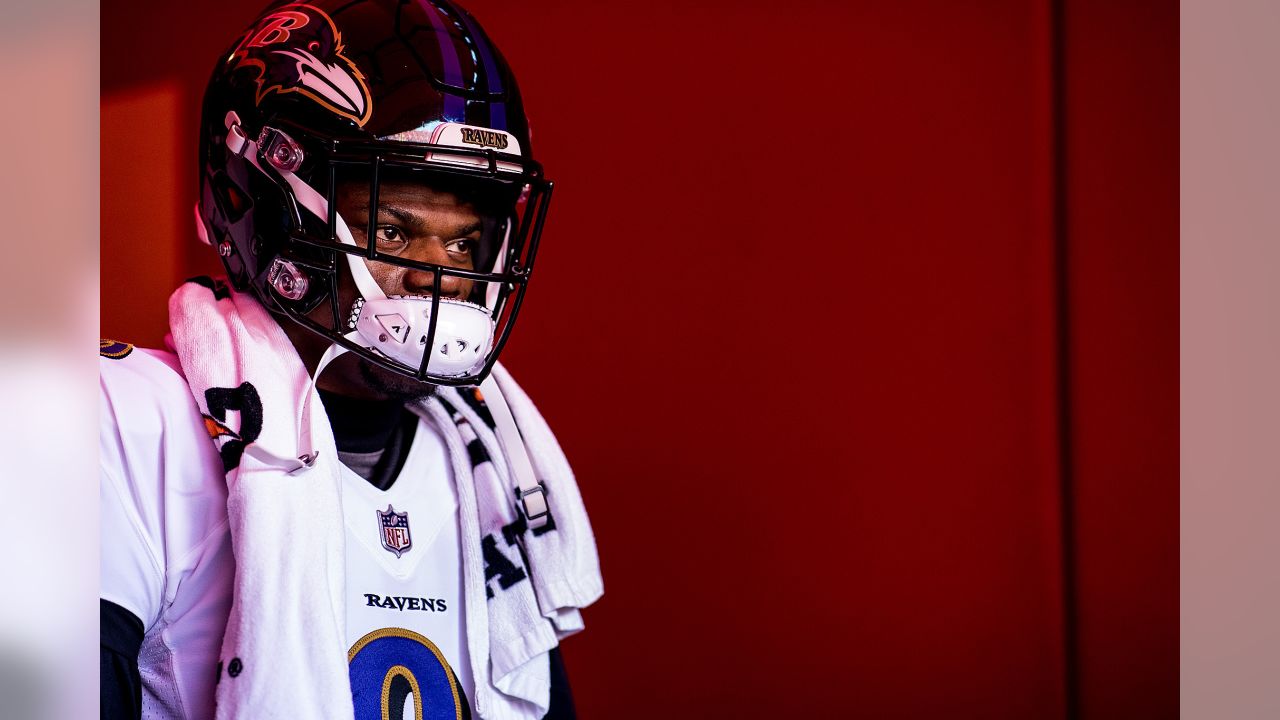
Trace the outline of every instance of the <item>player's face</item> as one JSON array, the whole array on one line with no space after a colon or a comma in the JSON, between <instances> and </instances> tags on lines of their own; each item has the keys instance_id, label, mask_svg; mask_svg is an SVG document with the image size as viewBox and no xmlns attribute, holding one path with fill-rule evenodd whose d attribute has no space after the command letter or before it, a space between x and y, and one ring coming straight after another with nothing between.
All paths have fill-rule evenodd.
<instances>
[{"instance_id":1,"label":"player's face","mask_svg":"<svg viewBox=\"0 0 1280 720\"><path fill-rule=\"evenodd\" d=\"M387 181L380 184L376 216L375 239L378 252L410 260L450 267L474 269L482 230L482 219L472 204L462 202L456 195L406 181ZM375 262L369 264L370 273L386 295L432 295L433 273ZM371 212L369 186L362 182L339 185L338 210L346 221L357 244L366 248L369 217ZM465 300L472 290L472 280L443 275L441 286L441 296Z\"/></svg>"},{"instance_id":2,"label":"player's face","mask_svg":"<svg viewBox=\"0 0 1280 720\"><path fill-rule=\"evenodd\" d=\"M387 179L380 182L375 219L375 241L379 252L408 260L470 270L475 269L484 219L474 205L454 194L406 180ZM320 376L319 387L352 397L411 398L430 394L432 387L349 355L339 359ZM379 262L369 262L369 272L386 295L431 296L433 288L433 273ZM337 207L358 246L367 247L371 208L368 182L340 183L337 189ZM440 290L443 297L467 300L471 295L475 281L443 275ZM344 262L340 262L341 278L339 286L340 307L349 308L358 294ZM294 341L305 358L321 354L328 343L319 338L309 339L289 331ZM327 310L323 304L314 313L318 321Z\"/></svg>"}]
</instances>

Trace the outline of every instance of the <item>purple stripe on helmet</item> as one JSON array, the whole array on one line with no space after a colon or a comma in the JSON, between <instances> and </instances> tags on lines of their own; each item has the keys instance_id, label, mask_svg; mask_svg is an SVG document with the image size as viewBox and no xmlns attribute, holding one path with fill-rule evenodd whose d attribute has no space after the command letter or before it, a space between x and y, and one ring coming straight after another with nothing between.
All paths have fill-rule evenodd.
<instances>
[{"instance_id":1,"label":"purple stripe on helmet","mask_svg":"<svg viewBox=\"0 0 1280 720\"><path fill-rule=\"evenodd\" d=\"M445 12L429 0L419 0L436 33L440 48L446 85L461 88L465 86L456 47L442 17ZM443 114L446 121L455 122L465 122L465 102L462 97L449 93L445 93Z\"/></svg>"},{"instance_id":2,"label":"purple stripe on helmet","mask_svg":"<svg viewBox=\"0 0 1280 720\"><path fill-rule=\"evenodd\" d=\"M490 93L503 93L501 79L497 69L497 63L483 33L468 13L459 10L458 15L470 34L470 38L477 48L484 66Z\"/></svg>"},{"instance_id":3,"label":"purple stripe on helmet","mask_svg":"<svg viewBox=\"0 0 1280 720\"><path fill-rule=\"evenodd\" d=\"M501 102L490 103L490 125L493 129L500 130L507 130L506 119L505 103Z\"/></svg>"},{"instance_id":4,"label":"purple stripe on helmet","mask_svg":"<svg viewBox=\"0 0 1280 720\"><path fill-rule=\"evenodd\" d=\"M503 92L501 77L498 68L498 63L484 34L470 15L464 11L459 11L458 14L468 31L471 39L480 55L480 59L484 67L489 93L498 94ZM490 127L501 130L506 130L506 120L505 103L498 102L490 104Z\"/></svg>"}]
</instances>

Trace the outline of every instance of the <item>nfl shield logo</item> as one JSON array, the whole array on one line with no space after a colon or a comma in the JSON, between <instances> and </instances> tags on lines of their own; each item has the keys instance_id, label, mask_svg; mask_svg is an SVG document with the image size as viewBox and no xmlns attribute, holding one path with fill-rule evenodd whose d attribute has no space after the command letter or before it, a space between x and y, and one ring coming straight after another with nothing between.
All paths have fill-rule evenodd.
<instances>
[{"instance_id":1,"label":"nfl shield logo","mask_svg":"<svg viewBox=\"0 0 1280 720\"><path fill-rule=\"evenodd\" d=\"M412 545L407 512L396 512L392 506L388 505L387 511L377 511L383 548L399 556L411 549Z\"/></svg>"}]
</instances>

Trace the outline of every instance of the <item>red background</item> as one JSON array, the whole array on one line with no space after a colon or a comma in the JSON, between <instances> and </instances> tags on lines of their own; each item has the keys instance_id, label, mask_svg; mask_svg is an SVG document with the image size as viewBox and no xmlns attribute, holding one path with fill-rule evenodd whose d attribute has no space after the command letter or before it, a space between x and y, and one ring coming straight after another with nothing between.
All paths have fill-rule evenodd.
<instances>
[{"instance_id":1,"label":"red background","mask_svg":"<svg viewBox=\"0 0 1280 720\"><path fill-rule=\"evenodd\" d=\"M530 298L505 358L556 428L577 471L597 532L608 591L564 650L582 717L1156 718L1177 716L1177 257L1178 19L1175 2L1003 1L602 3L472 0L468 4L516 68L535 129L535 148L558 186ZM197 103L212 62L262 3L233 0L203 10L184 3L114 1L102 7L103 335L156 346L164 336L164 297L182 277L217 270L216 258L191 233Z\"/></svg>"}]
</instances>

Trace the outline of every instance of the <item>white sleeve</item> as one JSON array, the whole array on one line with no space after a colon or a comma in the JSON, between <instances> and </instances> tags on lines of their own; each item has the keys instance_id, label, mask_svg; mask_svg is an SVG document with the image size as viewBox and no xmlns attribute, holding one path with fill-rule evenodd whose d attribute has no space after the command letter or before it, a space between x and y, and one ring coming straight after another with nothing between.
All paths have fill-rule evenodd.
<instances>
[{"instance_id":1,"label":"white sleeve","mask_svg":"<svg viewBox=\"0 0 1280 720\"><path fill-rule=\"evenodd\" d=\"M114 368L104 365L100 377L100 546L101 578L100 597L135 613L148 631L158 619L162 604L164 571L161 559L161 538L144 518L158 507L160 499L157 493L147 493L145 489L158 487L160 480L157 476L159 462L147 467L132 467L128 459L139 454L160 454L160 434L155 434L154 448L140 447L136 435L129 435L135 447L125 448L126 433L122 431L121 422L128 423L134 413L122 407L128 402L126 385Z\"/></svg>"},{"instance_id":2,"label":"white sleeve","mask_svg":"<svg viewBox=\"0 0 1280 720\"><path fill-rule=\"evenodd\" d=\"M101 598L115 603L136 614L148 631L177 597L177 589L194 573L226 531L226 487L221 462L175 357L170 353L135 348L122 358L103 358L100 363Z\"/></svg>"}]
</instances>

